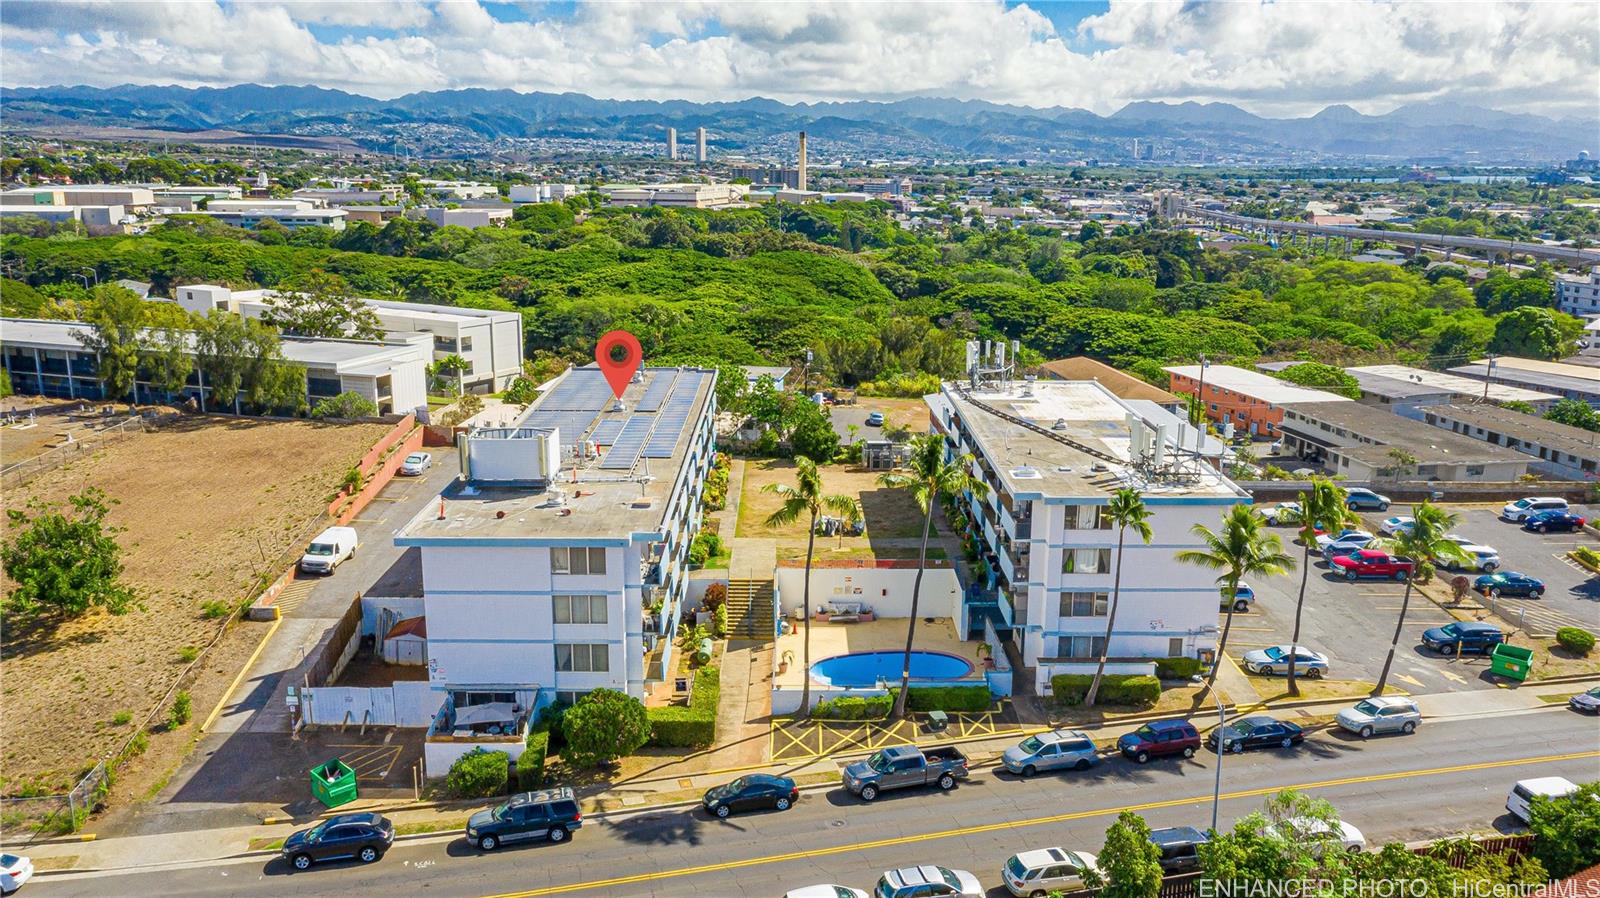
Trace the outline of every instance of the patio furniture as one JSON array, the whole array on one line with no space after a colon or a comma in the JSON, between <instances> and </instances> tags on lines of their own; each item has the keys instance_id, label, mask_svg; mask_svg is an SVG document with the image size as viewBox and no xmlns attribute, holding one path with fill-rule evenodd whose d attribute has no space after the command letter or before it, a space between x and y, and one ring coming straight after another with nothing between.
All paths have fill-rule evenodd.
<instances>
[{"instance_id":1,"label":"patio furniture","mask_svg":"<svg viewBox=\"0 0 1600 898\"><path fill-rule=\"evenodd\" d=\"M834 623L851 623L874 620L873 613L869 606L859 602L828 603L821 607L816 614L816 619L821 622Z\"/></svg>"},{"instance_id":2,"label":"patio furniture","mask_svg":"<svg viewBox=\"0 0 1600 898\"><path fill-rule=\"evenodd\" d=\"M935 733L944 731L948 726L949 721L946 712L939 710L935 710L928 713L928 722L927 727L929 732Z\"/></svg>"},{"instance_id":3,"label":"patio furniture","mask_svg":"<svg viewBox=\"0 0 1600 898\"><path fill-rule=\"evenodd\" d=\"M311 790L314 797L330 809L357 800L357 776L353 768L336 758L314 768L310 772Z\"/></svg>"}]
</instances>

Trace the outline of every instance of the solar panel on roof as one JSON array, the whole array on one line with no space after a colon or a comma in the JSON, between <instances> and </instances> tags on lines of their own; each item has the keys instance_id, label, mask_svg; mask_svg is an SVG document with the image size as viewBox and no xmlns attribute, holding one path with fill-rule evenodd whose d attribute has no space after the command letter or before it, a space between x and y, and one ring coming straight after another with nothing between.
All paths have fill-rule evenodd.
<instances>
[{"instance_id":1,"label":"solar panel on roof","mask_svg":"<svg viewBox=\"0 0 1600 898\"><path fill-rule=\"evenodd\" d=\"M652 426L655 422L655 415L636 415L629 418L611 448L606 452L599 465L600 469L621 470L630 470L636 462Z\"/></svg>"},{"instance_id":2,"label":"solar panel on roof","mask_svg":"<svg viewBox=\"0 0 1600 898\"><path fill-rule=\"evenodd\" d=\"M538 408L542 411L562 411L601 410L615 398L600 369L573 369L560 383L538 402Z\"/></svg>"},{"instance_id":3,"label":"solar panel on roof","mask_svg":"<svg viewBox=\"0 0 1600 898\"><path fill-rule=\"evenodd\" d=\"M623 429L625 421L621 418L615 418L602 421L597 425L589 439L598 445L612 445Z\"/></svg>"},{"instance_id":4,"label":"solar panel on roof","mask_svg":"<svg viewBox=\"0 0 1600 898\"><path fill-rule=\"evenodd\" d=\"M653 378L635 407L638 412L654 412L658 410L671 391L678 374L677 370L663 370L654 373Z\"/></svg>"},{"instance_id":5,"label":"solar panel on roof","mask_svg":"<svg viewBox=\"0 0 1600 898\"><path fill-rule=\"evenodd\" d=\"M555 410L539 408L527 416L522 422L522 426L541 429L559 428L562 450L571 451L591 424L600 413L599 409L577 411Z\"/></svg>"},{"instance_id":6,"label":"solar panel on roof","mask_svg":"<svg viewBox=\"0 0 1600 898\"><path fill-rule=\"evenodd\" d=\"M703 372L685 371L679 375L670 394L662 406L656 426L643 452L645 458L671 458L684 437L683 432L697 397L700 384L704 376Z\"/></svg>"}]
</instances>

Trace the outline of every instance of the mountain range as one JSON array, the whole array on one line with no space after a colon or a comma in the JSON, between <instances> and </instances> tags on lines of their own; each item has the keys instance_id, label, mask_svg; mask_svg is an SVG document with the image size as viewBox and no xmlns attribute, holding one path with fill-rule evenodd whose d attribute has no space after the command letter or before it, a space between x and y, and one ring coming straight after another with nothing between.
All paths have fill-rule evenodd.
<instances>
[{"instance_id":1,"label":"mountain range","mask_svg":"<svg viewBox=\"0 0 1600 898\"><path fill-rule=\"evenodd\" d=\"M387 101L320 87L243 84L224 88L125 85L116 87L61 86L0 88L0 110L8 130L128 128L182 133L223 129L255 135L320 136L348 140L371 149L450 155L513 147L524 141L590 141L659 146L669 125L691 143L694 127L707 127L715 152L761 155L789 153L794 130L812 135L814 158L1026 158L1043 162L1093 156L1107 162L1131 161L1136 140L1159 161L1432 162L1541 164L1573 157L1600 129L1600 120L1561 120L1450 103L1409 104L1384 115L1366 115L1340 104L1305 118L1267 118L1226 103L1133 102L1108 117L1070 107L1035 108L924 96L888 102L853 101L788 104L760 97L731 102L612 100L580 95L476 89L416 92Z\"/></svg>"}]
</instances>

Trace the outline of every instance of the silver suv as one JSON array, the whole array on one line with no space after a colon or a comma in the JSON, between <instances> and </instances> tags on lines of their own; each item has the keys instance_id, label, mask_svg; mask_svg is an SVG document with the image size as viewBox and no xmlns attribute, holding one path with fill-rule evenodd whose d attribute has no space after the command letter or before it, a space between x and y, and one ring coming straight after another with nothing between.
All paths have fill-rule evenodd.
<instances>
[{"instance_id":1,"label":"silver suv","mask_svg":"<svg viewBox=\"0 0 1600 898\"><path fill-rule=\"evenodd\" d=\"M1398 732L1408 734L1413 733L1422 720L1417 704L1409 698L1388 696L1364 699L1352 708L1340 712L1336 718L1339 725L1344 729L1357 734L1364 739L1379 733Z\"/></svg>"},{"instance_id":2,"label":"silver suv","mask_svg":"<svg viewBox=\"0 0 1600 898\"><path fill-rule=\"evenodd\" d=\"M1050 732L1029 736L1020 743L1005 750L1002 756L1002 763L1009 772L1023 776L1031 776L1039 772L1061 769L1085 770L1098 763L1100 759L1093 741L1087 734L1079 731L1058 729Z\"/></svg>"}]
</instances>

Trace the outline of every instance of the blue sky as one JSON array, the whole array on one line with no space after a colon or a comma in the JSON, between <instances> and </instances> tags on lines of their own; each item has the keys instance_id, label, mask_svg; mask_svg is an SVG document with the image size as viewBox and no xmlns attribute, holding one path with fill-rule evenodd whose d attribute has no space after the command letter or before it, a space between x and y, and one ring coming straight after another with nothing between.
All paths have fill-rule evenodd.
<instances>
[{"instance_id":1,"label":"blue sky","mask_svg":"<svg viewBox=\"0 0 1600 898\"><path fill-rule=\"evenodd\" d=\"M386 98L418 90L476 87L578 92L613 98L728 100L758 95L793 101L947 96L1035 106L1073 106L1107 114L1136 100L1228 102L1264 115L1308 115L1336 102L1377 114L1404 104L1444 100L1557 115L1595 116L1594 72L1600 69L1600 41L1588 3L1405 2L1401 0L1066 2L752 2L728 0L610 0L605 3L462 0L8 0L0 27L4 84L313 84Z\"/></svg>"}]
</instances>

